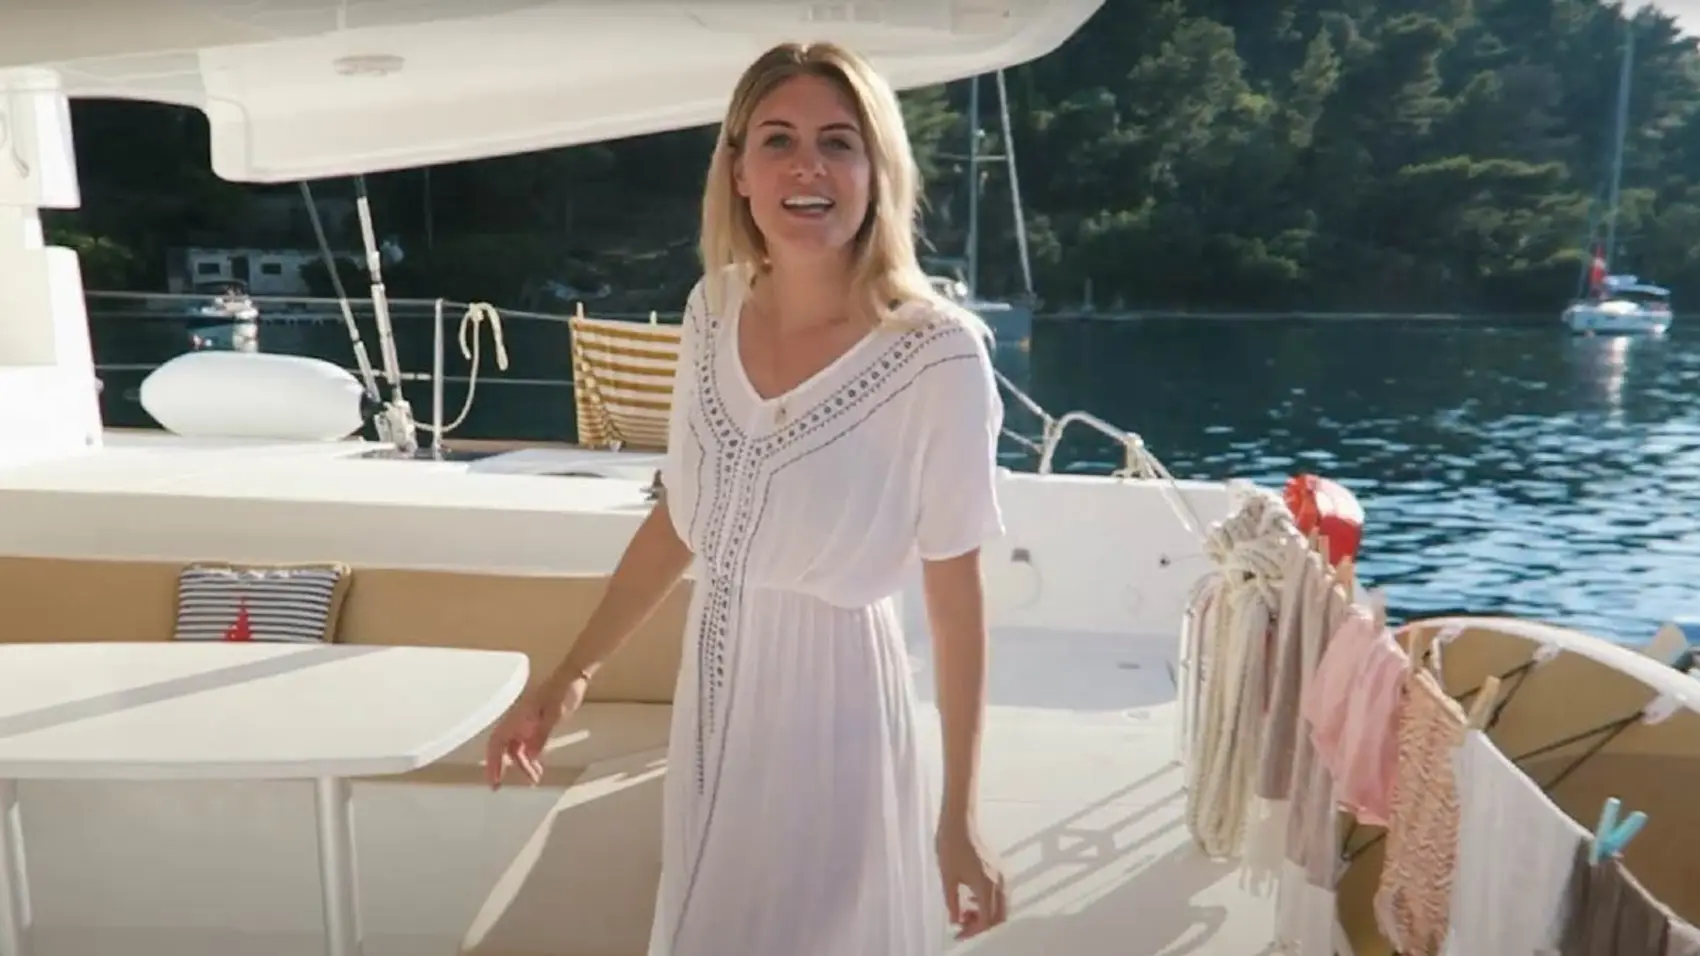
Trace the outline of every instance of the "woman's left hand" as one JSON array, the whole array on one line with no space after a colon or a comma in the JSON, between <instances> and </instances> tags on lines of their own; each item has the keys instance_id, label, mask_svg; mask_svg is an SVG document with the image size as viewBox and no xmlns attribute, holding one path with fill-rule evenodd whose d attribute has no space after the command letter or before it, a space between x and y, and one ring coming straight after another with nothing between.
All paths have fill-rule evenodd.
<instances>
[{"instance_id":1,"label":"woman's left hand","mask_svg":"<svg viewBox=\"0 0 1700 956\"><path fill-rule=\"evenodd\" d=\"M983 845L974 827L963 823L947 822L941 825L936 836L936 847L951 923L958 928L957 939L970 938L1004 922L1007 914L1007 899L1005 878L996 859Z\"/></svg>"}]
</instances>

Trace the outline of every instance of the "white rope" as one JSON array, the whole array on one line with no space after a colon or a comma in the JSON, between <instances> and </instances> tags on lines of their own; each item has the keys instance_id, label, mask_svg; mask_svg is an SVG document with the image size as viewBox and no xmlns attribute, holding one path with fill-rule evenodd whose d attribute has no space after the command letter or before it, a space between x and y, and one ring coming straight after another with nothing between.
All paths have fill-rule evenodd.
<instances>
[{"instance_id":1,"label":"white rope","mask_svg":"<svg viewBox=\"0 0 1700 956\"><path fill-rule=\"evenodd\" d=\"M506 372L509 364L500 313L494 306L486 302L470 303L463 316L458 331L458 338L462 354L470 363L468 388L461 410L453 422L445 425L419 425L420 428L438 435L445 435L461 426L467 418L474 401L481 364L481 340L477 332L482 323L489 322L498 368Z\"/></svg>"},{"instance_id":2,"label":"white rope","mask_svg":"<svg viewBox=\"0 0 1700 956\"><path fill-rule=\"evenodd\" d=\"M1194 839L1205 853L1216 858L1236 857L1245 840L1262 742L1269 632L1281 608L1285 557L1292 541L1299 537L1290 512L1277 495L1238 483L1230 490L1241 500L1230 516L1208 529L1204 548L1218 568L1195 589L1184 654L1191 666L1183 693L1195 698L1182 704L1186 738L1182 756L1187 772L1187 822Z\"/></svg>"}]
</instances>

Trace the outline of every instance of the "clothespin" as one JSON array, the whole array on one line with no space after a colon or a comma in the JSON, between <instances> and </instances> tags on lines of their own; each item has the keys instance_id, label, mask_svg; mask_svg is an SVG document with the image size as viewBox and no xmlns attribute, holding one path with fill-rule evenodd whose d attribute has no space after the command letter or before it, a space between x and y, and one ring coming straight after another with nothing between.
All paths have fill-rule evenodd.
<instances>
[{"instance_id":1,"label":"clothespin","mask_svg":"<svg viewBox=\"0 0 1700 956\"><path fill-rule=\"evenodd\" d=\"M1466 730L1485 730L1487 722L1495 704L1501 680L1495 676L1489 676L1484 681L1466 716Z\"/></svg>"},{"instance_id":2,"label":"clothespin","mask_svg":"<svg viewBox=\"0 0 1700 956\"><path fill-rule=\"evenodd\" d=\"M1607 798L1602 809L1590 851L1590 863L1596 864L1605 859L1618 856L1622 850L1646 825L1647 815L1640 811L1633 812L1620 823L1618 819L1621 803L1617 797Z\"/></svg>"}]
</instances>

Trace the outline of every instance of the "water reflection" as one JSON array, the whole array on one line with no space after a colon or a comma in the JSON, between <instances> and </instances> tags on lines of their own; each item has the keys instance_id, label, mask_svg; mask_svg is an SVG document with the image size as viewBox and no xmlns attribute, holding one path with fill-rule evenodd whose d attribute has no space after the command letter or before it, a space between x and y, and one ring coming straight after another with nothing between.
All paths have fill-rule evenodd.
<instances>
[{"instance_id":1,"label":"water reflection","mask_svg":"<svg viewBox=\"0 0 1700 956\"><path fill-rule=\"evenodd\" d=\"M1665 341L1572 337L1555 327L1479 326L1456 323L1313 323L1155 321L1124 325L1040 325L1027 378L1037 399L1053 411L1084 407L1142 432L1150 445L1179 476L1217 479L1235 475L1275 484L1296 470L1314 470L1340 480L1361 497L1368 513L1363 571L1370 580L1387 585L1396 615L1492 611L1534 617L1623 640L1645 640L1661 621L1700 610L1689 575L1700 564L1700 419L1691 397L1700 383L1700 336L1673 332ZM1112 462L1116 452L1082 432L1060 457L1072 461Z\"/></svg>"},{"instance_id":2,"label":"water reflection","mask_svg":"<svg viewBox=\"0 0 1700 956\"><path fill-rule=\"evenodd\" d=\"M1576 337L1566 353L1566 358L1571 367L1581 394L1614 415L1621 411L1624 385L1632 354L1638 345L1645 354L1648 346L1657 347L1660 343L1619 336L1615 337Z\"/></svg>"}]
</instances>

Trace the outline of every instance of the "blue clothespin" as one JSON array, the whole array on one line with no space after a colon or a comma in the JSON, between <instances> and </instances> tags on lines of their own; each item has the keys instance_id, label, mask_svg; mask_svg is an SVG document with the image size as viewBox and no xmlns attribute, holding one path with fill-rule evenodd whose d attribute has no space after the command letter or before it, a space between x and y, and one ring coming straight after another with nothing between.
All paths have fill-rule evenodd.
<instances>
[{"instance_id":1,"label":"blue clothespin","mask_svg":"<svg viewBox=\"0 0 1700 956\"><path fill-rule=\"evenodd\" d=\"M1601 812L1590 853L1590 863L1597 864L1603 859L1614 857L1620 854L1622 850L1644 827L1647 821L1647 815L1640 811L1633 812L1620 823L1618 819L1621 803L1614 797L1606 800Z\"/></svg>"}]
</instances>

